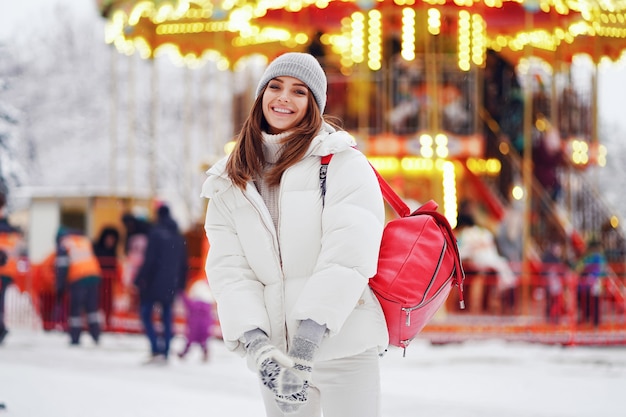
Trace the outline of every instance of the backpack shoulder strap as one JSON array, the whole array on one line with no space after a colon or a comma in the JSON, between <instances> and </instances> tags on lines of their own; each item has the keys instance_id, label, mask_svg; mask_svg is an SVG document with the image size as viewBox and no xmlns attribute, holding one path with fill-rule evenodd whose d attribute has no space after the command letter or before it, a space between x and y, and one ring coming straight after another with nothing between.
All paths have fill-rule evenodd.
<instances>
[{"instance_id":1,"label":"backpack shoulder strap","mask_svg":"<svg viewBox=\"0 0 626 417\"><path fill-rule=\"evenodd\" d=\"M328 155L322 156L321 160L321 164L319 173L320 187L322 199L322 205L324 205L324 201L326 190L326 179L328 166L334 154L330 154Z\"/></svg>"},{"instance_id":2,"label":"backpack shoulder strap","mask_svg":"<svg viewBox=\"0 0 626 417\"><path fill-rule=\"evenodd\" d=\"M388 203L400 217L406 217L410 215L410 209L397 193L393 189L380 174L370 162L370 165L374 172L377 178L384 198ZM320 186L322 198L322 204L324 204L324 199L326 191L326 179L328 166L334 154L330 154L321 157L320 177Z\"/></svg>"},{"instance_id":3,"label":"backpack shoulder strap","mask_svg":"<svg viewBox=\"0 0 626 417\"><path fill-rule=\"evenodd\" d=\"M410 215L410 209L402 199L393 189L370 162L370 165L375 173L379 183L383 196L385 200L394 210L400 217L406 217Z\"/></svg>"}]
</instances>

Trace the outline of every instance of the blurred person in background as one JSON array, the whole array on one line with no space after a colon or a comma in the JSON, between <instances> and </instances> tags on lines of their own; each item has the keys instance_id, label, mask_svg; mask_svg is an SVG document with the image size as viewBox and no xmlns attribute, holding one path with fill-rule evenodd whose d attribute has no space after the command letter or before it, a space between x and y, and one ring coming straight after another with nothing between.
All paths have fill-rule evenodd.
<instances>
[{"instance_id":1,"label":"blurred person in background","mask_svg":"<svg viewBox=\"0 0 626 417\"><path fill-rule=\"evenodd\" d=\"M116 309L128 313L137 311L139 307L139 303L137 291L134 283L138 272L144 261L148 238L148 233L151 226L150 222L131 213L125 213L122 217L122 222L125 228L124 251L124 258L122 263L121 280L121 290L116 299Z\"/></svg>"},{"instance_id":2,"label":"blurred person in background","mask_svg":"<svg viewBox=\"0 0 626 417\"><path fill-rule=\"evenodd\" d=\"M601 242L596 239L591 239L588 244L586 252L576 266L576 271L578 274L577 297L578 305L578 322L583 324L588 323L592 323L596 328L600 323L601 319L600 314L600 303L603 287L603 282L607 275L607 262Z\"/></svg>"},{"instance_id":3,"label":"blurred person in background","mask_svg":"<svg viewBox=\"0 0 626 417\"><path fill-rule=\"evenodd\" d=\"M86 317L88 331L94 342L98 344L101 331L100 312L100 287L102 276L100 265L94 253L92 243L85 234L77 230L72 230L61 226L58 231L56 241L56 252L55 263L57 295L59 302L67 292L69 299L69 306L68 329L71 345L80 345L80 337L84 327L83 313Z\"/></svg>"},{"instance_id":4,"label":"blurred person in background","mask_svg":"<svg viewBox=\"0 0 626 417\"><path fill-rule=\"evenodd\" d=\"M101 305L104 315L105 325L110 325L110 317L112 312L113 294L114 283L118 281L120 272L118 261L118 245L120 236L118 230L114 227L108 226L103 228L97 240L93 246L94 253L97 258L101 268L102 274L102 279L100 295L101 301Z\"/></svg>"},{"instance_id":5,"label":"blurred person in background","mask_svg":"<svg viewBox=\"0 0 626 417\"><path fill-rule=\"evenodd\" d=\"M494 235L488 228L478 225L475 221L473 215L467 212L459 214L455 230L461 259L467 266L468 270L477 270L477 276L494 272L497 277L495 284L495 295L488 296L488 301L495 302L500 313L511 313L514 307L514 292L518 282L518 278L511 268L507 259L501 255L496 244ZM482 284L477 282L476 287L477 293L469 299L477 302L483 303ZM488 286L487 290L492 289ZM473 309L472 305L468 306Z\"/></svg>"},{"instance_id":6,"label":"blurred person in background","mask_svg":"<svg viewBox=\"0 0 626 417\"><path fill-rule=\"evenodd\" d=\"M569 267L564 257L564 252L562 244L558 242L549 242L542 257L542 269L541 274L544 280L544 286L546 290L546 308L545 312L547 321L558 324L561 316L564 312L565 307L564 290Z\"/></svg>"},{"instance_id":7,"label":"blurred person in background","mask_svg":"<svg viewBox=\"0 0 626 417\"><path fill-rule=\"evenodd\" d=\"M192 345L197 344L202 349L202 359L205 363L209 358L209 342L212 331L213 315L212 311L213 307L213 300L207 280L204 276L200 276L198 279L194 280L182 296L186 312L186 329L185 336L186 342L183 350L177 354L182 359L186 357Z\"/></svg>"},{"instance_id":8,"label":"blurred person in background","mask_svg":"<svg viewBox=\"0 0 626 417\"><path fill-rule=\"evenodd\" d=\"M505 213L497 228L495 235L495 241L497 246L498 252L508 260L511 267L518 277L521 273L521 268L523 253L523 202L520 200L514 200L505 208Z\"/></svg>"},{"instance_id":9,"label":"blurred person in background","mask_svg":"<svg viewBox=\"0 0 626 417\"><path fill-rule=\"evenodd\" d=\"M7 288L16 281L19 273L19 262L20 258L25 252L25 243L21 231L9 223L7 216L6 206L7 204L6 193L0 191L0 343L1 345L8 333L5 320L5 301Z\"/></svg>"},{"instance_id":10,"label":"blurred person in background","mask_svg":"<svg viewBox=\"0 0 626 417\"><path fill-rule=\"evenodd\" d=\"M168 206L162 204L157 211L157 220L149 231L144 261L139 270L134 283L138 290L139 296L139 311L144 330L150 344L151 354L146 364L165 364L168 360L171 340L173 336L173 305L177 294L185 288L188 269L186 242L175 221L171 216ZM153 320L154 307L158 307L162 331L157 333Z\"/></svg>"},{"instance_id":11,"label":"blurred person in background","mask_svg":"<svg viewBox=\"0 0 626 417\"><path fill-rule=\"evenodd\" d=\"M559 178L558 171L560 167L564 165L566 159L558 129L554 127L545 115L538 111L535 115L532 132L532 151L533 171L536 178L554 202L558 201L562 193L562 185Z\"/></svg>"}]
</instances>

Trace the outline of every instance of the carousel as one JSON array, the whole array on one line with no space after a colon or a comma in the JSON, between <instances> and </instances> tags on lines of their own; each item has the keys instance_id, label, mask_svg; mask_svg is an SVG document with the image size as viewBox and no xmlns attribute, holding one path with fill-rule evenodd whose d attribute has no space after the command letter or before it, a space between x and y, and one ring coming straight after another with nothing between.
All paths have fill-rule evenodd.
<instances>
[{"instance_id":1,"label":"carousel","mask_svg":"<svg viewBox=\"0 0 626 417\"><path fill-rule=\"evenodd\" d=\"M357 140L359 147L407 201L417 204L433 198L454 228L459 215L471 205L478 221L495 232L515 215L519 218L520 259L511 260L521 278L516 313L529 318L541 312L540 253L554 239L563 244L572 258L581 255L589 238L599 238L605 245L612 270L607 291L611 314L620 318L623 327L625 310L624 267L626 260L626 241L619 216L610 210L583 174L590 167L602 166L607 159L598 124L598 66L607 60L618 61L626 47L626 3L619 1L575 0L566 2L557 0L257 0L97 0L97 6L107 25L103 39L123 55L137 55L149 61L166 54L173 63L194 69L210 63L223 71L239 72L249 56L259 56L266 62L285 51L306 51L318 57L328 74L330 92L326 113L339 117ZM538 163L534 152L536 137L544 137L565 156L561 162ZM254 91L238 92L238 107L232 113L232 137L242 122ZM580 94L573 79L581 56L589 63L585 78L590 93ZM542 182L536 167L544 164L560 181L559 191Z\"/></svg>"}]
</instances>

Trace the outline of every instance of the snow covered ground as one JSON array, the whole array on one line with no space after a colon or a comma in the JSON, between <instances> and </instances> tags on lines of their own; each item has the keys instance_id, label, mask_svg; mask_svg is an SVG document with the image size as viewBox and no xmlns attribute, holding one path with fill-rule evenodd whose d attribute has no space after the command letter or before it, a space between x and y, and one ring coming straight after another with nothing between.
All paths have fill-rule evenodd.
<instances>
[{"instance_id":1,"label":"snow covered ground","mask_svg":"<svg viewBox=\"0 0 626 417\"><path fill-rule=\"evenodd\" d=\"M247 369L244 360L226 350L220 340L212 340L210 362L202 363L199 348L194 347L185 361L173 356L167 366L156 367L141 365L147 354L147 340L141 335L104 334L100 345L96 346L85 336L80 347L69 347L66 334L14 328L0 348L0 401L6 408L0 411L0 417L180 417L211 416L252 417L264 415L254 374ZM599 348L547 346L538 344L508 343L497 340L435 346L424 340L415 340L403 359L401 350L393 350L381 359L383 378L383 417L417 417L426 416L449 417L591 417L624 415L623 397L626 386L626 347ZM178 351L184 341L176 337L173 351Z\"/></svg>"}]
</instances>

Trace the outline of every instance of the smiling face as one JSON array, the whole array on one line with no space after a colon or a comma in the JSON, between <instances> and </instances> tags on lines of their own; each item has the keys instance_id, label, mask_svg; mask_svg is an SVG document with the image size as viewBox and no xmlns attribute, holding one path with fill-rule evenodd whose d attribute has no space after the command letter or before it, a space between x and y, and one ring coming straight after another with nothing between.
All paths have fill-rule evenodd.
<instances>
[{"instance_id":1,"label":"smiling face","mask_svg":"<svg viewBox=\"0 0 626 417\"><path fill-rule=\"evenodd\" d=\"M301 81L295 78L287 76L280 76L269 81L268 85L263 94L262 104L263 114L269 126L269 134L277 134L292 129L300 123L306 115L311 93L305 84Z\"/></svg>"}]
</instances>

